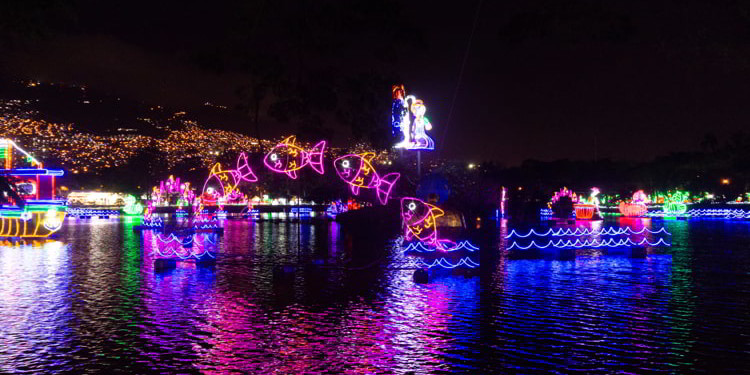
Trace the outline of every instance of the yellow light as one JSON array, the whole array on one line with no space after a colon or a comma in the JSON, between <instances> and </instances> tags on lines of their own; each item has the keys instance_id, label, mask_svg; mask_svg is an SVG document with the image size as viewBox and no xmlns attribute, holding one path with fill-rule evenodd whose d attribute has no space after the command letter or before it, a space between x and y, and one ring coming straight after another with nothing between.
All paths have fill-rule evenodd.
<instances>
[{"instance_id":1,"label":"yellow light","mask_svg":"<svg viewBox=\"0 0 750 375\"><path fill-rule=\"evenodd\" d=\"M730 183L730 179L726 178L724 178L721 180L721 184L725 185L729 185Z\"/></svg>"}]
</instances>

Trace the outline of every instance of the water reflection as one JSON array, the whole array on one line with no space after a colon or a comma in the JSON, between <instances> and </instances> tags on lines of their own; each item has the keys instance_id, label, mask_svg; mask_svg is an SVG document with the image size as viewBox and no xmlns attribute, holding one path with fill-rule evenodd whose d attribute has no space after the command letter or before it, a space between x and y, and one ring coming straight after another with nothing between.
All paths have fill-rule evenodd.
<instances>
[{"instance_id":1,"label":"water reflection","mask_svg":"<svg viewBox=\"0 0 750 375\"><path fill-rule=\"evenodd\" d=\"M59 240L36 248L0 246L1 295L0 318L11 323L1 326L0 371L72 371L115 369L126 373L240 371L253 373L352 372L405 372L432 373L442 369L477 368L479 331L479 278L444 277L425 287L413 284L410 271L392 268L387 261L393 256L387 239L358 239L334 224L300 226L295 223L225 221L225 235L217 239L218 264L206 265L192 261L178 261L176 269L159 272L154 271L155 246L161 245L156 234L133 232L134 220L76 220L68 222ZM296 265L289 277L275 278L273 268L280 264Z\"/></svg>"}]
</instances>

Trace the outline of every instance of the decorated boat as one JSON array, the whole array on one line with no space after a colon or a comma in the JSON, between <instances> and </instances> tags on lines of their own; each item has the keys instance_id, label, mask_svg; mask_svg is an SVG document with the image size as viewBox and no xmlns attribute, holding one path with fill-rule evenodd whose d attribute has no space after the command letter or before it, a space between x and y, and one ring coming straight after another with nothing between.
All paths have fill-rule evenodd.
<instances>
[{"instance_id":1,"label":"decorated boat","mask_svg":"<svg viewBox=\"0 0 750 375\"><path fill-rule=\"evenodd\" d=\"M15 194L9 194L8 190L4 192L6 203L0 206L0 237L39 238L45 238L59 230L62 226L66 213L67 206L65 200L55 198L55 178L63 175L63 171L58 169L45 169L42 163L9 139L0 139L0 176L6 179Z\"/></svg>"}]
</instances>

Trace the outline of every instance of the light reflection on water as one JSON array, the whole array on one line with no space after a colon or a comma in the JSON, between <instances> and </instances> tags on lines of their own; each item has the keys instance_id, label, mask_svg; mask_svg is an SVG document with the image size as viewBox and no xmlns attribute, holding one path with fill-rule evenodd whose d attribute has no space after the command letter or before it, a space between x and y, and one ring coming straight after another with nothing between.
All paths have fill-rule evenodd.
<instances>
[{"instance_id":1,"label":"light reflection on water","mask_svg":"<svg viewBox=\"0 0 750 375\"><path fill-rule=\"evenodd\" d=\"M414 285L409 270L391 269L386 263L353 272L339 267L323 268L301 267L289 278L273 279L274 264L310 264L314 258L333 265L369 264L371 259L389 259L391 248L386 240L359 240L341 230L337 224L304 225L298 237L297 224L226 221L224 236L220 238L218 263L212 268L181 261L176 269L161 273L153 271L153 251L143 251L155 245L154 237L132 232L133 222L110 220L68 222L57 243L40 248L0 247L1 319L15 323L0 327L0 372L78 371L115 370L128 373L160 371L205 372L236 370L253 373L350 372L356 373L403 372L431 373L458 368L476 369L478 359L479 277L442 277L427 285Z\"/></svg>"},{"instance_id":2,"label":"light reflection on water","mask_svg":"<svg viewBox=\"0 0 750 375\"><path fill-rule=\"evenodd\" d=\"M358 238L335 224L305 225L299 234L297 224L226 221L224 236L219 238L218 263L212 267L182 261L175 270L159 273L153 271L153 254L148 252L148 237L132 231L133 222L109 220L69 221L58 240L27 246L0 245L0 372L219 372L234 370L249 373L434 373L445 371L476 373L550 372L555 373L639 373L658 371L669 373L742 373L750 366L750 251L750 223L715 220L693 221L622 219L590 226L668 227L672 247L649 249L646 257L630 257L627 253L598 250L577 250L574 258L552 254L521 256L507 249L509 224L499 223L496 238L483 241L482 277L442 276L423 286L412 283L410 270L399 269L404 256L393 252L389 239ZM333 267L302 267L287 278L274 278L274 264L310 264L317 260ZM343 267L371 264L375 266L350 271Z\"/></svg>"}]
</instances>

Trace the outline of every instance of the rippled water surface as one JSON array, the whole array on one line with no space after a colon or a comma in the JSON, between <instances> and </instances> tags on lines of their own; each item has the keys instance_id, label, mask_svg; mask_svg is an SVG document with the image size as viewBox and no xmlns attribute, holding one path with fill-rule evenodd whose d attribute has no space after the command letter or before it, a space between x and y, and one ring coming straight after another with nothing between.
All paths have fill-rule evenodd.
<instances>
[{"instance_id":1,"label":"rippled water surface","mask_svg":"<svg viewBox=\"0 0 750 375\"><path fill-rule=\"evenodd\" d=\"M722 221L609 222L604 225L668 227L672 247L648 249L647 256L585 248L572 253L507 251L508 222L486 231L482 246L481 271L473 275L442 273L423 286L412 282L414 259L399 254L390 238L360 238L333 224L301 225L285 223L225 221L225 234L217 239L218 263L212 267L182 261L174 271L154 272L153 235L132 232L132 223L114 220L72 221L67 222L55 241L22 246L7 244L0 249L0 372L163 372L328 373L572 373L747 373L750 365L750 223ZM285 274L274 276L274 265L307 264Z\"/></svg>"}]
</instances>

